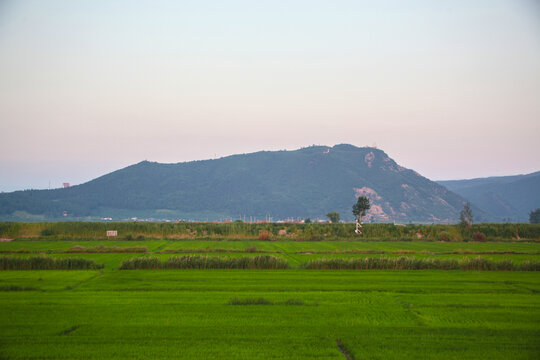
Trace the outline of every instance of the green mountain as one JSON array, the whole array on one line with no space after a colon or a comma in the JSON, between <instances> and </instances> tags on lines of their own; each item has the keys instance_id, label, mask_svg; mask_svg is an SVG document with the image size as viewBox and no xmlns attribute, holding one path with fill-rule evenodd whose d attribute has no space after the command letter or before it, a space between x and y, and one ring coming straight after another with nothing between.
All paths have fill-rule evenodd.
<instances>
[{"instance_id":1,"label":"green mountain","mask_svg":"<svg viewBox=\"0 0 540 360\"><path fill-rule=\"evenodd\" d=\"M333 147L314 146L293 151L266 151L225 157L219 159L170 164L163 164L145 161L108 174L83 184L64 189L46 190L31 190L0 194L0 218L5 220L14 219L49 219L85 217L141 218L215 220L229 218L237 219L241 217L263 219L268 215L274 219L305 218L324 219L327 212L338 211L345 220L353 220L351 209L357 195L369 196L373 204L365 220L381 222L456 222L464 203L464 199L413 171L399 166L382 151L374 148L360 148L342 143Z\"/></svg>"},{"instance_id":2,"label":"green mountain","mask_svg":"<svg viewBox=\"0 0 540 360\"><path fill-rule=\"evenodd\" d=\"M540 207L540 172L524 175L481 178L466 180L438 181L438 183L467 199L483 210L496 220L503 221L528 221L529 217L529 212Z\"/></svg>"}]
</instances>

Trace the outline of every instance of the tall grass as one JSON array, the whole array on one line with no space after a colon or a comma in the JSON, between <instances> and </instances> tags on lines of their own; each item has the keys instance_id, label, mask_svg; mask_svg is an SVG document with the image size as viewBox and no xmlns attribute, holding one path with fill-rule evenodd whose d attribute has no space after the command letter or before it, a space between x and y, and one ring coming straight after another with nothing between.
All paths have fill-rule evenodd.
<instances>
[{"instance_id":1,"label":"tall grass","mask_svg":"<svg viewBox=\"0 0 540 360\"><path fill-rule=\"evenodd\" d=\"M94 247L85 247L77 245L67 250L66 253L143 253L147 252L147 246L120 247L115 246L111 247L102 245Z\"/></svg>"},{"instance_id":2,"label":"tall grass","mask_svg":"<svg viewBox=\"0 0 540 360\"><path fill-rule=\"evenodd\" d=\"M144 257L134 258L123 261L120 267L121 270L156 269L285 269L289 268L288 261L272 256L240 257L231 258L225 257L189 256L172 257L163 262L155 257Z\"/></svg>"},{"instance_id":3,"label":"tall grass","mask_svg":"<svg viewBox=\"0 0 540 360\"><path fill-rule=\"evenodd\" d=\"M305 269L324 270L469 270L512 271L540 271L540 262L532 260L526 261L522 263L515 263L510 260L505 260L495 261L479 257L474 258L452 259L422 258L408 257L388 258L384 257L376 258L357 258L345 259L341 258L321 259L312 260L300 266Z\"/></svg>"},{"instance_id":4,"label":"tall grass","mask_svg":"<svg viewBox=\"0 0 540 360\"><path fill-rule=\"evenodd\" d=\"M447 241L475 240L473 234L483 234L486 241L517 240L540 240L540 224L510 223L495 223L475 224L467 232L458 225L398 225L382 223L376 224L364 224L362 237L354 235L354 224L350 223L331 224L327 223L298 224L294 223L264 223L254 224L239 222L228 223L186 222L173 223L129 222L65 222L43 223L18 223L0 222L0 237L16 238L39 237L62 240L75 238L82 239L105 239L107 230L118 230L118 240L142 240L147 238L196 239L258 239L264 233L263 239L288 239L302 241L310 241L340 239L369 240ZM287 235L279 235L279 230L286 230Z\"/></svg>"},{"instance_id":5,"label":"tall grass","mask_svg":"<svg viewBox=\"0 0 540 360\"><path fill-rule=\"evenodd\" d=\"M81 258L54 258L42 256L36 257L23 258L7 256L0 256L0 270L79 270L100 269L105 266L102 264L97 264L92 260Z\"/></svg>"}]
</instances>

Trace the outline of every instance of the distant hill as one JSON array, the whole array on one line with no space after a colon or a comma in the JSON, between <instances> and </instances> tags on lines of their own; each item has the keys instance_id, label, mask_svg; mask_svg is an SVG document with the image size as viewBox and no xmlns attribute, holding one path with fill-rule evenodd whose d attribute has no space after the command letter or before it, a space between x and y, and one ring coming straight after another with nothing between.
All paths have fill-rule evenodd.
<instances>
[{"instance_id":1,"label":"distant hill","mask_svg":"<svg viewBox=\"0 0 540 360\"><path fill-rule=\"evenodd\" d=\"M446 187L450 190L460 195L479 207L495 219L501 221L528 221L529 217L529 212L540 207L540 172L524 175L481 178L466 180L438 181L438 183Z\"/></svg>"},{"instance_id":2,"label":"distant hill","mask_svg":"<svg viewBox=\"0 0 540 360\"><path fill-rule=\"evenodd\" d=\"M293 151L266 151L225 157L219 159L170 164L163 164L145 161L108 174L84 184L64 189L20 191L0 194L0 218L6 220L73 219L77 217L111 217L115 218L146 217L176 219L216 220L225 218L254 217L262 220L268 215L275 220L290 218L324 218L329 211L340 211L342 219L353 220L351 209L357 195L366 195L372 199L372 207L365 220L383 222L456 222L464 203L464 199L413 171L399 166L381 150L342 144L332 147L314 146ZM474 209L479 220L487 220L479 209Z\"/></svg>"}]
</instances>

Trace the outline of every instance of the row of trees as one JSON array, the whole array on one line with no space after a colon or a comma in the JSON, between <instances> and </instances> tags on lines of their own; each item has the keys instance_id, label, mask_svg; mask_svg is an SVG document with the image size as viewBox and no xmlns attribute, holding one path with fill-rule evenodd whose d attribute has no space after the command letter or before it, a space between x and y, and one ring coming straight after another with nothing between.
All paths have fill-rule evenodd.
<instances>
[{"instance_id":1,"label":"row of trees","mask_svg":"<svg viewBox=\"0 0 540 360\"><path fill-rule=\"evenodd\" d=\"M356 234L361 234L360 229L362 222L362 218L371 207L369 199L364 196L360 196L352 208L353 215L355 216L357 226L356 227ZM470 202L465 203L463 210L460 213L460 225L467 230L471 228L474 222L474 219ZM531 224L540 224L540 208L539 208L529 213L529 220ZM332 223L338 223L340 219L340 213L333 211L326 214Z\"/></svg>"}]
</instances>

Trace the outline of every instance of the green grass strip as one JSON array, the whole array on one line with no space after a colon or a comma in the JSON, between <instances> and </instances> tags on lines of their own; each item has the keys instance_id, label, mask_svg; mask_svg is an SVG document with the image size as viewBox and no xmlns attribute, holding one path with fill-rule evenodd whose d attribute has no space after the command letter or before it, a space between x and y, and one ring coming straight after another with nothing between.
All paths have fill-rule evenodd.
<instances>
[{"instance_id":1,"label":"green grass strip","mask_svg":"<svg viewBox=\"0 0 540 360\"><path fill-rule=\"evenodd\" d=\"M466 270L489 271L540 271L540 262L533 260L528 260L521 263L515 263L511 260L504 260L496 261L479 257L474 258L452 259L423 258L407 257L388 258L384 257L376 258L370 257L364 258L333 258L329 259L325 258L312 260L300 266L305 269L324 270Z\"/></svg>"},{"instance_id":2,"label":"green grass strip","mask_svg":"<svg viewBox=\"0 0 540 360\"><path fill-rule=\"evenodd\" d=\"M133 258L123 261L120 267L121 270L156 269L285 269L289 268L288 261L272 256L238 257L237 258L198 256L193 256L172 257L163 262L156 257L143 257Z\"/></svg>"},{"instance_id":3,"label":"green grass strip","mask_svg":"<svg viewBox=\"0 0 540 360\"><path fill-rule=\"evenodd\" d=\"M6 256L0 256L0 270L85 270L100 269L105 266L102 264L97 264L92 260L81 258L53 258L44 256L40 256L25 258Z\"/></svg>"}]
</instances>

